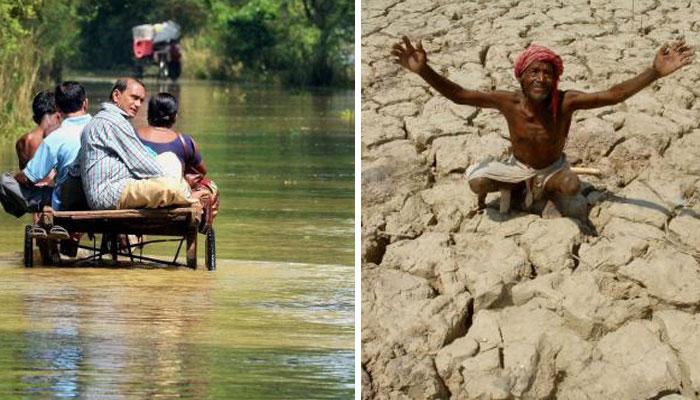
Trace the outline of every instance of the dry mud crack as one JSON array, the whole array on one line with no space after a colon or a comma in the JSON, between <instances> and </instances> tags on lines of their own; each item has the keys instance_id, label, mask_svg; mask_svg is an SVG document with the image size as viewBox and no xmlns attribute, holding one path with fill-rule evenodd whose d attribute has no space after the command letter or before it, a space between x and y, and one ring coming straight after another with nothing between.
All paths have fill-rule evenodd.
<instances>
[{"instance_id":1,"label":"dry mud crack","mask_svg":"<svg viewBox=\"0 0 700 400\"><path fill-rule=\"evenodd\" d=\"M495 111L451 104L417 77L392 64L388 50L403 35L423 40L432 67L468 88L516 90L511 66L518 53L533 41L558 51L565 63L560 89L601 90L628 79L648 66L660 44L683 35L696 48L700 23L700 2L694 0L664 1L646 0L488 1L362 0L362 399L700 399L700 100L700 61L658 81L617 106L575 113L566 153L573 161L603 170L602 178L584 176L582 193L566 205L571 217L549 220L517 211L502 216L494 206L481 215L472 212L476 200L461 176L469 165L486 157L503 158L510 154L505 121ZM488 198L495 205L498 194Z\"/></svg>"}]
</instances>

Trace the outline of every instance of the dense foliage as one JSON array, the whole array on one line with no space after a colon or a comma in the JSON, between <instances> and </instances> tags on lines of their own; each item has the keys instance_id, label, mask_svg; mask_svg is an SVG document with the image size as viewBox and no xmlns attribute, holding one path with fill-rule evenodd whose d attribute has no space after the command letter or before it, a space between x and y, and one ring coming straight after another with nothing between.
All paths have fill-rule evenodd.
<instances>
[{"instance_id":1,"label":"dense foliage","mask_svg":"<svg viewBox=\"0 0 700 400\"><path fill-rule=\"evenodd\" d=\"M352 72L352 44L354 32L354 15L353 2L349 0L252 0L241 6L232 5L225 1L213 1L214 18L210 31L221 46L220 52L228 62L241 65L259 72L276 71L285 73L286 80L314 85L321 85L341 81L348 78L348 72Z\"/></svg>"},{"instance_id":2,"label":"dense foliage","mask_svg":"<svg viewBox=\"0 0 700 400\"><path fill-rule=\"evenodd\" d=\"M17 99L31 99L33 90L41 76L55 75L63 63L62 57L69 55L71 51L66 51L64 46L74 38L75 29L66 29L66 23L59 16L70 16L73 8L67 3L56 4L56 7L47 7L41 0L27 0L20 2L16 0L0 0L0 131L5 135L12 135L30 124L29 101L18 102Z\"/></svg>"},{"instance_id":3,"label":"dense foliage","mask_svg":"<svg viewBox=\"0 0 700 400\"><path fill-rule=\"evenodd\" d=\"M111 70L121 74L132 69L132 26L174 20L182 27L183 75L190 78L218 79L272 80L299 85L349 85L353 79L354 2L350 0L148 0L0 0L0 131L10 136L30 126L29 100L38 86L60 81L66 67L78 70Z\"/></svg>"},{"instance_id":4,"label":"dense foliage","mask_svg":"<svg viewBox=\"0 0 700 400\"><path fill-rule=\"evenodd\" d=\"M226 79L240 77L279 77L282 81L317 86L350 82L352 78L354 23L354 2L349 0L122 0L0 0L0 58L21 48L26 49L26 45L19 42L24 38L31 38L31 50L35 51L41 76L59 80L64 67L82 70L102 70L129 69L132 65L132 27L141 24L174 20L182 27L185 70L191 77Z\"/></svg>"},{"instance_id":5,"label":"dense foliage","mask_svg":"<svg viewBox=\"0 0 700 400\"><path fill-rule=\"evenodd\" d=\"M184 35L196 34L202 27L206 26L209 10L206 5L207 1L195 0L122 0L117 2L110 0L75 0L78 4L78 23L80 34L76 44L80 51L71 63L72 67L82 69L96 69L105 70L130 67L132 60L132 27L143 24L162 22L168 20L175 20L182 28Z\"/></svg>"},{"instance_id":6,"label":"dense foliage","mask_svg":"<svg viewBox=\"0 0 700 400\"><path fill-rule=\"evenodd\" d=\"M348 82L352 79L352 64L354 15L353 2L349 0L253 0L247 1L225 0L155 0L146 2L135 0L116 2L109 0L84 0L78 5L80 26L79 53L72 63L74 68L107 69L130 66L131 60L131 27L145 23L159 22L171 19L182 25L185 73L195 77L224 79L240 77L280 77L283 81L299 84L324 85Z\"/></svg>"}]
</instances>

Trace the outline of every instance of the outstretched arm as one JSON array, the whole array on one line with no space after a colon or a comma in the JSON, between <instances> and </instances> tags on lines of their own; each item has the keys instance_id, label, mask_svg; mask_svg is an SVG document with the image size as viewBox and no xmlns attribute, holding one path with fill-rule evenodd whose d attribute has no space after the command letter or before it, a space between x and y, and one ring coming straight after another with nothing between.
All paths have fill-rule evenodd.
<instances>
[{"instance_id":1,"label":"outstretched arm","mask_svg":"<svg viewBox=\"0 0 700 400\"><path fill-rule=\"evenodd\" d=\"M392 48L391 54L395 57L394 63L398 64L412 72L417 74L436 90L450 100L456 103L486 108L500 108L505 101L507 96L506 92L484 92L472 90L467 90L434 71L427 63L427 55L420 40L415 48L406 36L402 36L403 44L399 43L395 44Z\"/></svg>"},{"instance_id":2,"label":"outstretched arm","mask_svg":"<svg viewBox=\"0 0 700 400\"><path fill-rule=\"evenodd\" d=\"M651 66L638 75L624 82L613 86L607 90L593 93L587 93L575 91L568 91L563 101L563 112L572 112L581 109L589 109L616 104L625 100L649 85L656 80L670 74L693 61L694 55L693 49L686 45L683 40L672 44L667 43L659 49Z\"/></svg>"}]
</instances>

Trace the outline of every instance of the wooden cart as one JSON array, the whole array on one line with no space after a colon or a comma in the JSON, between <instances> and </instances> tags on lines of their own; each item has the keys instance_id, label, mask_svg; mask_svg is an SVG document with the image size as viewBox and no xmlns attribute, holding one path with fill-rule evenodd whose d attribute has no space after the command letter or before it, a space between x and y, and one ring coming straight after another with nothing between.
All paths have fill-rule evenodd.
<instances>
[{"instance_id":1,"label":"wooden cart","mask_svg":"<svg viewBox=\"0 0 700 400\"><path fill-rule=\"evenodd\" d=\"M189 208L138 209L112 210L66 211L55 211L50 207L45 207L41 215L39 223L35 226L27 225L25 230L24 259L25 267L33 267L33 241L39 247L43 264L48 265L60 264L61 260L58 250L60 240L65 238L52 232L63 231L69 234L80 232L92 240L92 246L77 245L82 249L91 250L92 254L71 262L92 261L96 263L102 260L104 256L109 256L115 263L119 256L128 257L132 262L137 261L155 262L168 265L181 266L177 261L182 245L186 243L186 267L197 269L197 234L202 215L201 207L196 206ZM147 257L142 254L145 245L167 241L179 242L176 253L172 261ZM211 271L216 269L215 242L215 234L212 227L205 232L206 268ZM124 240L125 235L144 235L173 236L177 238L142 241L131 244L128 239ZM98 248L95 234L102 234L101 244Z\"/></svg>"}]
</instances>

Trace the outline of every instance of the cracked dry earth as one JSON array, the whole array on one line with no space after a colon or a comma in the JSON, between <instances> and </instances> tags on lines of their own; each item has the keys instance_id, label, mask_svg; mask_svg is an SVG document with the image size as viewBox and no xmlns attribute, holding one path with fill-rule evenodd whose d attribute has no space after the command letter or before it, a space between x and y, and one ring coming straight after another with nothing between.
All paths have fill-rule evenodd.
<instances>
[{"instance_id":1,"label":"cracked dry earth","mask_svg":"<svg viewBox=\"0 0 700 400\"><path fill-rule=\"evenodd\" d=\"M571 217L554 219L513 211L503 216L497 211L498 193L487 198L491 205L482 215L471 212L476 200L462 176L467 166L485 157L505 159L510 151L505 121L497 112L452 104L415 76L390 63L389 49L404 33L415 40L422 38L432 67L469 89L518 89L511 69L515 58L531 41L550 47L563 56L564 70L560 89L603 90L646 69L661 44L682 35L697 48L700 28L700 1L623 0L509 1L417 0L363 0L362 11L362 399L700 399L700 61L656 82L620 105L575 113L566 152L573 164L602 169L602 177L582 176L582 193L564 205Z\"/></svg>"}]
</instances>

